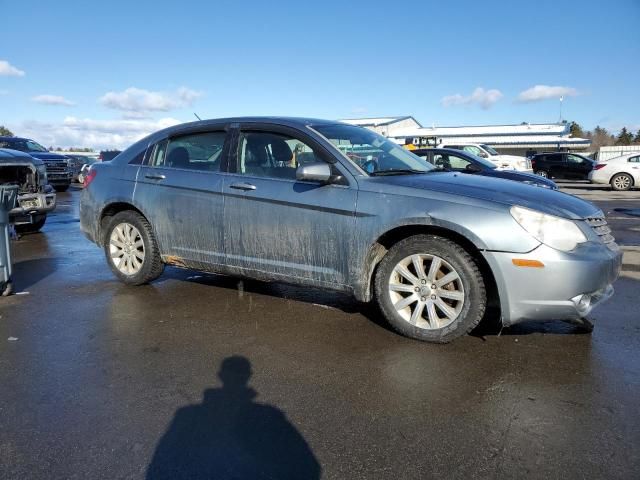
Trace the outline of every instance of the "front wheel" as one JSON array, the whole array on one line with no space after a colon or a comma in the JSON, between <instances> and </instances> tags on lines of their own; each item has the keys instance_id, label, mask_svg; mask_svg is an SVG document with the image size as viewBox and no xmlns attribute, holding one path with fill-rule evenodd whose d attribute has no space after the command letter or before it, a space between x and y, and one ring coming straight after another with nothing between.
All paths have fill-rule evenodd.
<instances>
[{"instance_id":1,"label":"front wheel","mask_svg":"<svg viewBox=\"0 0 640 480\"><path fill-rule=\"evenodd\" d=\"M151 282L161 275L164 268L159 251L151 226L143 216L133 211L124 211L115 215L111 220L106 230L104 240L104 249L108 264L118 279L127 284L134 285L139 285Z\"/></svg>"},{"instance_id":2,"label":"front wheel","mask_svg":"<svg viewBox=\"0 0 640 480\"><path fill-rule=\"evenodd\" d=\"M625 173L621 173L614 175L611 179L610 183L613 190L618 191L625 191L630 190L633 184L633 180L631 176Z\"/></svg>"},{"instance_id":3,"label":"front wheel","mask_svg":"<svg viewBox=\"0 0 640 480\"><path fill-rule=\"evenodd\" d=\"M481 320L486 307L486 293L483 279L475 260L459 245L445 238L432 235L416 235L401 241L392 247L380 263L375 280L376 299L384 316L393 328L403 335L427 342L446 343L471 331Z\"/></svg>"}]
</instances>

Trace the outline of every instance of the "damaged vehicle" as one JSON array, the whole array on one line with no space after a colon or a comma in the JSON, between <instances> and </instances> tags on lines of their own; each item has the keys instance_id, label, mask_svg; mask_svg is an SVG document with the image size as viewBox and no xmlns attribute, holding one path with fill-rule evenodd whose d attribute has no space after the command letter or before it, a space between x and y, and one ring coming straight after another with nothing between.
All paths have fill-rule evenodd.
<instances>
[{"instance_id":1,"label":"damaged vehicle","mask_svg":"<svg viewBox=\"0 0 640 480\"><path fill-rule=\"evenodd\" d=\"M0 137L0 148L4 148L21 151L27 153L33 157L42 160L46 168L48 181L51 186L58 192L66 192L70 187L73 177L73 171L70 162L70 158L64 155L47 150L45 147L30 139L17 137Z\"/></svg>"},{"instance_id":2,"label":"damaged vehicle","mask_svg":"<svg viewBox=\"0 0 640 480\"><path fill-rule=\"evenodd\" d=\"M45 163L25 153L10 149L0 148L0 184L18 185L18 206L10 211L10 222L14 224L18 233L26 233L37 232L44 226L48 213L54 210L56 205L56 194L48 183Z\"/></svg>"},{"instance_id":3,"label":"damaged vehicle","mask_svg":"<svg viewBox=\"0 0 640 480\"><path fill-rule=\"evenodd\" d=\"M620 272L622 255L611 234L602 210L587 202L561 192L509 180L442 171L378 134L361 127L325 120L257 117L208 120L175 126L145 137L109 162L94 164L87 175L80 205L81 228L87 237L102 247L109 267L121 281L132 286L151 282L162 274L165 264L267 281L277 281L347 292L362 302L376 301L385 319L397 331L409 337L431 342L448 342L471 331L481 320L488 305L495 306L505 327L526 320L564 320L580 322L591 310L613 294L612 285Z\"/></svg>"}]
</instances>

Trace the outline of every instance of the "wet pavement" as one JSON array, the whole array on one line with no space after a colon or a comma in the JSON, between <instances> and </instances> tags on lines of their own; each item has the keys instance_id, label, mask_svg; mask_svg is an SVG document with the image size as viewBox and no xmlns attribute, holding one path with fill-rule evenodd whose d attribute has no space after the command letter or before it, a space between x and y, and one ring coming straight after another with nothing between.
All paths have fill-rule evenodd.
<instances>
[{"instance_id":1,"label":"wet pavement","mask_svg":"<svg viewBox=\"0 0 640 480\"><path fill-rule=\"evenodd\" d=\"M640 460L640 273L628 269L617 282L614 299L594 312L596 327L591 336L566 323L526 324L497 332L486 329L442 347L405 339L386 328L375 311L341 295L168 268L158 281L144 287L126 287L112 277L101 251L82 237L77 219L78 190L59 195L59 208L40 234L25 236L13 246L17 295L0 299L0 479L203 478L525 478L639 478ZM632 241L638 218L618 221L616 227ZM638 193L611 201L611 207L637 208Z\"/></svg>"}]
</instances>

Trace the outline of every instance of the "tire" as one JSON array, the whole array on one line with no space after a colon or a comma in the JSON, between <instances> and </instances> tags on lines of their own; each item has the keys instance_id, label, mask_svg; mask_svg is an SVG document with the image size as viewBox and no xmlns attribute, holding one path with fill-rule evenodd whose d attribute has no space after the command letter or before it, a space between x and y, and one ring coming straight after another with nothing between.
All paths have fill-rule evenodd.
<instances>
[{"instance_id":1,"label":"tire","mask_svg":"<svg viewBox=\"0 0 640 480\"><path fill-rule=\"evenodd\" d=\"M13 284L10 280L8 282L0 284L0 295L4 297L8 296L12 294L14 290L13 288Z\"/></svg>"},{"instance_id":2,"label":"tire","mask_svg":"<svg viewBox=\"0 0 640 480\"><path fill-rule=\"evenodd\" d=\"M35 233L41 230L45 224L46 220L46 215L41 215L43 216L38 216L36 221L30 224L26 224L16 225L16 232L21 234L28 233Z\"/></svg>"},{"instance_id":3,"label":"tire","mask_svg":"<svg viewBox=\"0 0 640 480\"><path fill-rule=\"evenodd\" d=\"M152 228L147 219L135 211L128 210L116 214L110 221L106 229L103 243L106 260L116 277L125 284L134 285L140 285L148 283L156 279L162 274L164 267Z\"/></svg>"},{"instance_id":4,"label":"tire","mask_svg":"<svg viewBox=\"0 0 640 480\"><path fill-rule=\"evenodd\" d=\"M535 174L544 178L549 178L549 175L547 171L543 170L537 170L539 171L535 171Z\"/></svg>"},{"instance_id":5,"label":"tire","mask_svg":"<svg viewBox=\"0 0 640 480\"><path fill-rule=\"evenodd\" d=\"M442 237L431 235L415 235L399 242L390 249L377 268L375 279L375 290L376 300L384 316L393 329L405 336L423 341L435 343L446 343L466 334L476 327L481 320L486 308L486 292L483 278L475 261L468 252L454 242ZM398 273L398 268L402 263L417 283L413 282ZM396 309L397 304L415 298L407 307ZM417 256L422 273L418 275L414 260ZM438 285L445 277L454 279L442 284ZM435 275L429 271L436 266Z\"/></svg>"},{"instance_id":6,"label":"tire","mask_svg":"<svg viewBox=\"0 0 640 480\"><path fill-rule=\"evenodd\" d=\"M634 183L633 178L629 175L625 173L618 173L611 178L610 183L612 189L616 191L627 191L631 189Z\"/></svg>"},{"instance_id":7,"label":"tire","mask_svg":"<svg viewBox=\"0 0 640 480\"><path fill-rule=\"evenodd\" d=\"M55 191L58 192L62 193L67 191L69 189L70 185L57 185L59 186L54 186Z\"/></svg>"}]
</instances>

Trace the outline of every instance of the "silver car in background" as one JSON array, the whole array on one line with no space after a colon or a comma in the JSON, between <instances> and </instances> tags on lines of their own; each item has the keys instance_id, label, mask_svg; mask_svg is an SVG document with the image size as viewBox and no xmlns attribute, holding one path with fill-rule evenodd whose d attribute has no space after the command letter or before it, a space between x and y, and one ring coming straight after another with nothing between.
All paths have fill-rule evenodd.
<instances>
[{"instance_id":1,"label":"silver car in background","mask_svg":"<svg viewBox=\"0 0 640 480\"><path fill-rule=\"evenodd\" d=\"M507 326L524 320L577 320L610 296L621 265L621 255L601 211L591 204L564 193L510 181L441 171L379 135L359 127L329 121L291 118L235 118L195 122L168 128L139 141L110 162L94 164L87 177L80 207L81 227L86 236L103 248L107 262L117 277L127 284L140 285L158 278L166 264L218 273L351 292L360 302L376 301L388 323L405 336L432 342L447 342L468 332L479 323L489 303L499 307L502 323Z\"/></svg>"}]
</instances>

